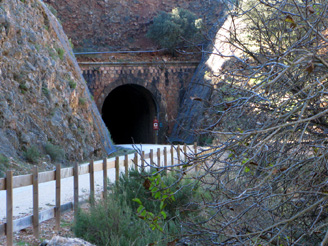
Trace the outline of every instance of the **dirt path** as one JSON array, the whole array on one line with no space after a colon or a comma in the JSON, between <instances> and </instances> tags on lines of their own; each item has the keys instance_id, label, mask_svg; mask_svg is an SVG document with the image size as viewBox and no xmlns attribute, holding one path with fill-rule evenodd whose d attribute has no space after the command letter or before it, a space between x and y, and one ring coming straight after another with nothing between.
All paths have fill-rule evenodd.
<instances>
[{"instance_id":1,"label":"dirt path","mask_svg":"<svg viewBox=\"0 0 328 246\"><path fill-rule=\"evenodd\" d=\"M23 187L14 189L14 208L13 210L14 218L23 217L32 214L33 206L32 186ZM40 210L43 210L51 208L55 206L55 181L44 183L39 184L39 204ZM62 189L61 192L61 203L64 204L73 201L73 177L69 177L71 178L62 179L61 182ZM79 180L79 188L80 200L85 200L89 195L89 173L84 175L80 175ZM6 191L0 191L0 223L5 221L6 213ZM95 173L95 184L96 194L100 194L103 189L103 180L102 171L100 171ZM145 153L149 153L150 149L154 149L154 154L158 147L159 148L164 149L165 146L170 147L169 145L140 145L136 147L141 150L145 151ZM115 169L108 169L108 177L111 183L115 180ZM128 148L132 148L132 145L118 145ZM129 154L129 160L133 158L134 154ZM121 172L124 172L124 168L123 165L120 169ZM134 164L130 161L129 165L131 166ZM113 158L107 160L112 161L115 159ZM101 160L94 163L102 162ZM155 159L155 153L154 156Z\"/></svg>"}]
</instances>

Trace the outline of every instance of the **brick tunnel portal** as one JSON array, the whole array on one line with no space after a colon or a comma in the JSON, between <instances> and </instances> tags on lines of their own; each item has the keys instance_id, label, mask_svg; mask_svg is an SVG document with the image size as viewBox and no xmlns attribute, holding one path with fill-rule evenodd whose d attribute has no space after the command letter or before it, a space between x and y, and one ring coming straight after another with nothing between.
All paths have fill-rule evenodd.
<instances>
[{"instance_id":1,"label":"brick tunnel portal","mask_svg":"<svg viewBox=\"0 0 328 246\"><path fill-rule=\"evenodd\" d=\"M102 117L111 134L113 140L115 144L147 143L155 143L155 138L154 131L152 128L152 123L155 116L157 116L157 109L155 101L151 92L145 88L141 86L133 84L125 84L117 87L109 93L104 102L102 108Z\"/></svg>"}]
</instances>

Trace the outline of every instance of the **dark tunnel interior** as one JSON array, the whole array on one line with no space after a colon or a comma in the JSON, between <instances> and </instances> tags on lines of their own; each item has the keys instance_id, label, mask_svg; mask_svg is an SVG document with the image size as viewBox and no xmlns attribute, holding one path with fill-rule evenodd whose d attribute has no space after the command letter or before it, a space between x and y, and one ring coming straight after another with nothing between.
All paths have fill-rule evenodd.
<instances>
[{"instance_id":1,"label":"dark tunnel interior","mask_svg":"<svg viewBox=\"0 0 328 246\"><path fill-rule=\"evenodd\" d=\"M156 106L152 94L148 90L141 86L132 84L126 84L118 87L111 91L105 100L102 109L102 117L111 134L113 140L115 144L147 143L154 143L154 135L152 127L152 122L156 114Z\"/></svg>"}]
</instances>

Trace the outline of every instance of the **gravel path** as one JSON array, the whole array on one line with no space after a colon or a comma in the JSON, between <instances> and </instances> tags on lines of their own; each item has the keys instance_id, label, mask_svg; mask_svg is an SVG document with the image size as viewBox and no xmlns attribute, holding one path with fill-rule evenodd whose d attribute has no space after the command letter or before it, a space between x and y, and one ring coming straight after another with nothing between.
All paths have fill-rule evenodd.
<instances>
[{"instance_id":1,"label":"gravel path","mask_svg":"<svg viewBox=\"0 0 328 246\"><path fill-rule=\"evenodd\" d=\"M24 216L32 214L33 206L32 186L23 187L14 189L14 206L13 213L15 218ZM55 181L44 183L39 184L39 204L40 210L48 209L55 206ZM61 193L61 204L64 204L73 201L73 177L69 177L71 178L61 179L61 186L62 188ZM90 187L89 186L89 174L79 175L79 189L80 199L82 200L87 198L89 194ZM6 191L0 191L0 222L5 220L6 214ZM136 147L141 150L146 152L146 154L150 152L150 149L154 149L154 160L156 160L155 152L157 151L157 148L164 149L166 146L169 154L170 145L150 145L137 145ZM95 186L96 192L98 195L102 191L103 187L102 188L103 180L102 171L98 171L100 172L95 172ZM108 178L112 183L115 179L115 169L108 169ZM127 148L133 148L132 145L117 145ZM133 158L134 154L129 154L129 160ZM124 166L119 170L124 173ZM115 160L112 158L107 160L110 161ZM129 162L129 165L132 166L134 164ZM95 163L101 162L103 161L95 161ZM121 156L120 159L124 159Z\"/></svg>"}]
</instances>

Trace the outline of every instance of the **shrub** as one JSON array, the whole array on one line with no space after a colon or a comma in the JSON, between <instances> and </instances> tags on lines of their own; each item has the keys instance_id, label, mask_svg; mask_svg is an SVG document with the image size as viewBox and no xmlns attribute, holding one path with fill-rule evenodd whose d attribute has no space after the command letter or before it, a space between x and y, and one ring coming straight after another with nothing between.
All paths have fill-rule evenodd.
<instances>
[{"instance_id":1,"label":"shrub","mask_svg":"<svg viewBox=\"0 0 328 246\"><path fill-rule=\"evenodd\" d=\"M58 18L58 13L56 9L51 5L50 4L46 4L48 8L55 17Z\"/></svg>"},{"instance_id":2,"label":"shrub","mask_svg":"<svg viewBox=\"0 0 328 246\"><path fill-rule=\"evenodd\" d=\"M116 195L121 201L127 203L131 207L133 211L137 211L139 205L137 202L131 201L135 198L138 198L146 209L154 214L158 214L160 211L160 207L161 201L154 199L147 185L148 179L152 174L149 172L144 172L140 173L135 170L130 170L129 177L122 175L120 176L119 185L113 187L114 191ZM162 175L161 178L166 187L168 187L173 194L176 190L181 189L174 194L175 200L168 202L165 208L165 212L168 220L176 216L182 217L180 213L183 211L183 218L191 213L185 210L185 206L190 204L193 199L197 199L201 192L201 190L197 183L192 182L191 179L186 178L180 180L176 177L175 177L173 172L166 175Z\"/></svg>"},{"instance_id":3,"label":"shrub","mask_svg":"<svg viewBox=\"0 0 328 246\"><path fill-rule=\"evenodd\" d=\"M74 48L74 44L73 44L71 39L69 39L69 43L71 48L73 49Z\"/></svg>"},{"instance_id":4,"label":"shrub","mask_svg":"<svg viewBox=\"0 0 328 246\"><path fill-rule=\"evenodd\" d=\"M3 166L7 167L9 164L9 159L5 156L2 154L0 154L0 164Z\"/></svg>"},{"instance_id":5,"label":"shrub","mask_svg":"<svg viewBox=\"0 0 328 246\"><path fill-rule=\"evenodd\" d=\"M69 80L69 85L71 89L75 89L77 84L75 81L71 80Z\"/></svg>"},{"instance_id":6,"label":"shrub","mask_svg":"<svg viewBox=\"0 0 328 246\"><path fill-rule=\"evenodd\" d=\"M44 87L42 87L42 92L43 92L45 96L49 96L50 92L48 88Z\"/></svg>"},{"instance_id":7,"label":"shrub","mask_svg":"<svg viewBox=\"0 0 328 246\"><path fill-rule=\"evenodd\" d=\"M9 157L8 159L5 155L1 154L0 155L0 178L5 177L5 172L7 167L8 168L9 166Z\"/></svg>"},{"instance_id":8,"label":"shrub","mask_svg":"<svg viewBox=\"0 0 328 246\"><path fill-rule=\"evenodd\" d=\"M151 244L162 245L166 245L167 242L172 241L172 239L163 237L163 234L158 231L152 231L145 222L137 217L131 207L124 202L120 201L112 194L107 201L103 201L96 204L95 206L91 207L89 212L79 211L73 230L76 236L99 246L111 245L115 246L128 245L142 246ZM171 230L176 229L172 224Z\"/></svg>"},{"instance_id":9,"label":"shrub","mask_svg":"<svg viewBox=\"0 0 328 246\"><path fill-rule=\"evenodd\" d=\"M21 83L19 86L20 89L22 94L26 94L24 93L28 91L28 87L25 83Z\"/></svg>"},{"instance_id":10,"label":"shrub","mask_svg":"<svg viewBox=\"0 0 328 246\"><path fill-rule=\"evenodd\" d=\"M87 98L81 97L79 99L79 104L82 106L86 105L87 100L85 99Z\"/></svg>"},{"instance_id":11,"label":"shrub","mask_svg":"<svg viewBox=\"0 0 328 246\"><path fill-rule=\"evenodd\" d=\"M27 149L24 153L25 158L31 163L37 163L37 162L40 157L40 153L37 147L35 146L31 146L31 147Z\"/></svg>"},{"instance_id":12,"label":"shrub","mask_svg":"<svg viewBox=\"0 0 328 246\"><path fill-rule=\"evenodd\" d=\"M61 148L58 146L54 145L50 143L46 143L44 147L45 148L45 152L50 156L53 161L60 161L64 159L65 155L65 151Z\"/></svg>"},{"instance_id":13,"label":"shrub","mask_svg":"<svg viewBox=\"0 0 328 246\"><path fill-rule=\"evenodd\" d=\"M162 47L173 51L175 47L184 43L184 40L193 40L193 42L200 40L200 31L202 27L202 23L201 19L197 19L196 15L189 11L181 8L174 8L171 13L161 12L154 18L153 23L150 27L148 31L146 36L151 39Z\"/></svg>"},{"instance_id":14,"label":"shrub","mask_svg":"<svg viewBox=\"0 0 328 246\"><path fill-rule=\"evenodd\" d=\"M62 60L64 59L64 55L65 53L64 49L60 48L56 48L57 53L61 61Z\"/></svg>"},{"instance_id":15,"label":"shrub","mask_svg":"<svg viewBox=\"0 0 328 246\"><path fill-rule=\"evenodd\" d=\"M118 183L110 185L110 191L108 195L108 200L97 203L89 212L79 211L77 219L73 228L76 236L98 245L138 245L142 246L147 245L170 245L169 242L176 242L177 238L181 239L181 228L178 223L179 219L184 218L179 214L185 211L185 215L191 215L191 212L187 212L182 208L187 204L191 204L192 199L196 198L200 190L197 185L193 185L191 181L187 180L180 180L180 183L173 174L161 176L164 183L175 191L180 190L173 195L176 197L175 202L168 204L165 208L166 214L168 215L166 219L158 222L162 223L163 233L158 230L154 230L150 229L148 221L144 220L137 212L139 204L133 201L134 198L139 198L147 209L155 214L160 211L160 201L154 199L151 193L147 188L145 182L152 173L146 172L140 173L134 170L129 170L129 178L122 174Z\"/></svg>"}]
</instances>

